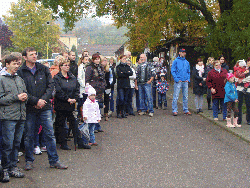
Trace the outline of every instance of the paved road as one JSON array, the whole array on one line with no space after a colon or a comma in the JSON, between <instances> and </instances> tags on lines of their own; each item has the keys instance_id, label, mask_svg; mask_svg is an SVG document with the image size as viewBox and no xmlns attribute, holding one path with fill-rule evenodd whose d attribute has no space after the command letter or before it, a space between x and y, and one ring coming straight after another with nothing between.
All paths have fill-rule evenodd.
<instances>
[{"instance_id":1,"label":"paved road","mask_svg":"<svg viewBox=\"0 0 250 188\"><path fill-rule=\"evenodd\" d=\"M94 147L90 150L64 151L59 149L58 152L61 160L70 167L68 170L62 170L50 169L49 167L46 153L36 157L34 164L36 169L26 172L26 177L22 179L11 179L10 183L6 184L0 184L0 187L91 187L167 187L250 187L250 181L249 163L250 151L249 144L234 136L228 132L209 121L198 115L186 116L181 114L173 118L170 108L167 110L156 110L154 117L140 116L130 117L126 119L118 119L112 116L109 122L101 122L106 133L99 133L96 135L99 146ZM23 155L20 159L19 167L24 167L24 158ZM73 141L69 144L73 150Z\"/></svg>"}]
</instances>

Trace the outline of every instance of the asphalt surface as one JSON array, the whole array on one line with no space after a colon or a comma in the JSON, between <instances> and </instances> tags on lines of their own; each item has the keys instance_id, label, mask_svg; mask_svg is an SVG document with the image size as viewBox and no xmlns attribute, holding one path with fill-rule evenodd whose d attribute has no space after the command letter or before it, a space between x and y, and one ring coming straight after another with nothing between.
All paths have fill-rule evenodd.
<instances>
[{"instance_id":1,"label":"asphalt surface","mask_svg":"<svg viewBox=\"0 0 250 188\"><path fill-rule=\"evenodd\" d=\"M36 157L34 164L35 168L31 171L25 172L26 176L22 179L11 178L11 182L4 184L0 184L0 187L91 187L188 187L250 187L250 174L249 170L250 164L249 162L250 152L249 144L210 121L200 115L185 116L181 113L176 117L172 116L171 101L169 98L169 106L167 110L156 110L153 118L146 115L142 116L130 116L125 119L118 119L114 116L110 118L108 122L102 120L101 124L105 132L96 134L96 141L100 144L97 146L93 146L91 150L80 150L74 151L73 141L69 142L72 151L57 150L61 161L65 164L69 166L69 170L64 170L50 169L49 166L46 153ZM21 155L18 167L23 168L25 164L24 159Z\"/></svg>"}]
</instances>

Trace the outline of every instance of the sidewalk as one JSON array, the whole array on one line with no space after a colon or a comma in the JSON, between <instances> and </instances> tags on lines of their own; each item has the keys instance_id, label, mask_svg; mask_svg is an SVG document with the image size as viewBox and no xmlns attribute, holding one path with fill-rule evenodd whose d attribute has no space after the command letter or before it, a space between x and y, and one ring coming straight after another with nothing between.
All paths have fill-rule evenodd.
<instances>
[{"instance_id":1,"label":"sidewalk","mask_svg":"<svg viewBox=\"0 0 250 188\"><path fill-rule=\"evenodd\" d=\"M222 114L219 114L218 119L219 117L219 121L214 121L213 119L212 110L208 110L207 105L207 101L205 96L204 95L203 112L204 113L199 113L199 115L203 116L203 117L217 125L229 132L239 137L249 143L250 143L250 127L248 124L247 126L246 118L246 114L243 114L242 117L242 127L240 128L230 128L226 127L226 121L222 121ZM193 89L191 88L189 88L188 101L188 105L190 112L195 113L196 113L196 109L194 101L195 96L193 93ZM172 101L174 90L174 88L172 84L170 82L170 86L168 91L167 94L168 105L169 108L172 108ZM178 103L182 104L182 91L181 91L179 96ZM182 110L182 108L180 108L178 109L179 113L183 113ZM168 99L172 99L170 100L168 100Z\"/></svg>"}]
</instances>

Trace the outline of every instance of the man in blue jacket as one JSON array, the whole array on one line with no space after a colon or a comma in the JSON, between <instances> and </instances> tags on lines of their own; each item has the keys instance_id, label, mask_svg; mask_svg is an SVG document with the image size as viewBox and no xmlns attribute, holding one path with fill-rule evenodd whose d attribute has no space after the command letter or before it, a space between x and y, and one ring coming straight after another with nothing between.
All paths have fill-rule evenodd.
<instances>
[{"instance_id":1,"label":"man in blue jacket","mask_svg":"<svg viewBox=\"0 0 250 188\"><path fill-rule=\"evenodd\" d=\"M172 108L173 116L177 116L178 110L177 103L180 91L182 88L183 98L183 108L184 114L188 115L192 115L191 114L188 109L188 82L190 82L190 66L189 62L185 59L186 53L185 49L180 49L179 51L179 55L174 61L171 68L171 73L173 77L175 83L174 84L174 91L172 104Z\"/></svg>"}]
</instances>

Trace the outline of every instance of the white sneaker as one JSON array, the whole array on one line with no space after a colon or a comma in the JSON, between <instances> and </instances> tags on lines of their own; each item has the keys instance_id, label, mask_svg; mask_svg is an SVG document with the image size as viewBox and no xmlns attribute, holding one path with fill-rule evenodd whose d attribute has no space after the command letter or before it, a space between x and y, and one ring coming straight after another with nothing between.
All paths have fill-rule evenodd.
<instances>
[{"instance_id":1,"label":"white sneaker","mask_svg":"<svg viewBox=\"0 0 250 188\"><path fill-rule=\"evenodd\" d=\"M39 146L36 146L33 151L35 155L41 155L42 153Z\"/></svg>"},{"instance_id":2,"label":"white sneaker","mask_svg":"<svg viewBox=\"0 0 250 188\"><path fill-rule=\"evenodd\" d=\"M46 146L42 147L41 148L41 152L47 152L47 150Z\"/></svg>"},{"instance_id":3,"label":"white sneaker","mask_svg":"<svg viewBox=\"0 0 250 188\"><path fill-rule=\"evenodd\" d=\"M108 113L108 117L109 115L111 117L113 112L111 111L109 111Z\"/></svg>"},{"instance_id":4,"label":"white sneaker","mask_svg":"<svg viewBox=\"0 0 250 188\"><path fill-rule=\"evenodd\" d=\"M153 117L154 114L153 113L149 113L149 116L152 117Z\"/></svg>"},{"instance_id":5,"label":"white sneaker","mask_svg":"<svg viewBox=\"0 0 250 188\"><path fill-rule=\"evenodd\" d=\"M147 113L145 112L139 112L139 115L145 115Z\"/></svg>"}]
</instances>

